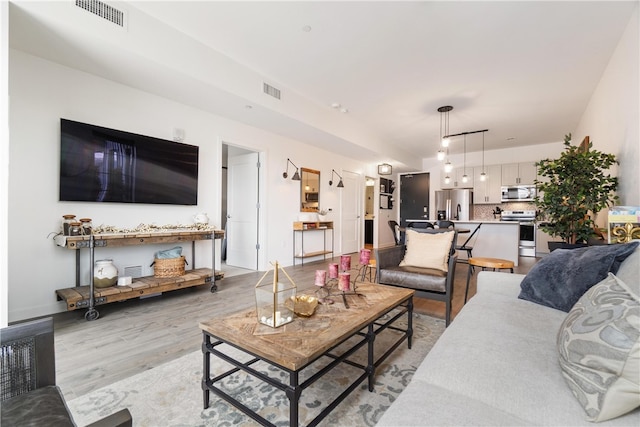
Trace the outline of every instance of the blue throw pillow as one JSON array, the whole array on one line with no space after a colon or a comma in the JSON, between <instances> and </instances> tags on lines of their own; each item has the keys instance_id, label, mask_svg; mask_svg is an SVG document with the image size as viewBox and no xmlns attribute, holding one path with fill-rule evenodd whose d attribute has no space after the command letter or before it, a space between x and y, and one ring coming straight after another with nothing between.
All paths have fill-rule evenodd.
<instances>
[{"instance_id":1,"label":"blue throw pillow","mask_svg":"<svg viewBox=\"0 0 640 427\"><path fill-rule=\"evenodd\" d=\"M572 249L559 249L554 251L533 266L521 283L521 291L518 298L536 303L566 312L570 311L573 306L585 292L605 278L609 272L615 274L624 260L637 248L638 241L625 244L603 245Z\"/></svg>"}]
</instances>

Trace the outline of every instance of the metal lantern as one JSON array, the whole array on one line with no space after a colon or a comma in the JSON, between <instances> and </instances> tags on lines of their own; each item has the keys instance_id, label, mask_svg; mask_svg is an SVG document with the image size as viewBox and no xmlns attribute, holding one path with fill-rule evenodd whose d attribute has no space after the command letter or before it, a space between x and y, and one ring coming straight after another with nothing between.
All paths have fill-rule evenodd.
<instances>
[{"instance_id":1,"label":"metal lantern","mask_svg":"<svg viewBox=\"0 0 640 427\"><path fill-rule=\"evenodd\" d=\"M273 272L273 279L272 283L266 283L262 284L263 280L270 271L267 271L258 282L255 287L256 301L256 310L259 323L275 328L282 326L293 321L294 315L293 309L296 296L296 286L291 278L282 267L281 268L276 260ZM279 270L281 270L288 280L288 283L279 281Z\"/></svg>"}]
</instances>

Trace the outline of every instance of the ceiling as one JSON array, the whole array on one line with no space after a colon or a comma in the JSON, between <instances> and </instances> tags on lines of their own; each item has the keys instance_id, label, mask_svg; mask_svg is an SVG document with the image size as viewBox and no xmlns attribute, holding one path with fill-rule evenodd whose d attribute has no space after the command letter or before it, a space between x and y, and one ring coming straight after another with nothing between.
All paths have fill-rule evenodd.
<instances>
[{"instance_id":1,"label":"ceiling","mask_svg":"<svg viewBox=\"0 0 640 427\"><path fill-rule=\"evenodd\" d=\"M448 104L454 107L449 116L449 134L486 129L485 144L487 150L562 141L564 135L575 128L638 2L634 1L569 1L491 2L479 1L275 2L161 1L107 2L129 12L128 34L115 39L87 38L87 31L96 31L96 27L71 29L61 13L40 13L52 3L13 2L10 18L10 46L58 62L307 142L353 155L369 144L364 160L387 161L402 169L420 167L416 159L433 157L438 149L441 121L437 108ZM174 40L183 38L200 52L205 48L232 61L227 83L222 75L212 84L193 69L205 66L201 56L191 61L185 52L168 51ZM282 105L266 101L230 82L245 71L282 90ZM138 34L136 25L142 15L155 23L157 58L144 43L133 43L125 38ZM480 151L481 136L468 136L467 151ZM287 101L305 111L306 117L286 107ZM453 139L451 153L461 152L461 145ZM119 54L119 67L106 66ZM161 40L164 33L172 35L165 44ZM168 60L159 65L160 53ZM193 84L193 92L184 89Z\"/></svg>"}]
</instances>

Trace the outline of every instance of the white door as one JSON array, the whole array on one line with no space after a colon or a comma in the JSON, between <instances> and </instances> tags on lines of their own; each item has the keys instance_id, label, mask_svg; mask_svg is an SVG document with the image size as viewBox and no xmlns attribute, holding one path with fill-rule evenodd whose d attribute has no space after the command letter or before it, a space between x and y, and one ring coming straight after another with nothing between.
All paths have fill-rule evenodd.
<instances>
[{"instance_id":1,"label":"white door","mask_svg":"<svg viewBox=\"0 0 640 427\"><path fill-rule=\"evenodd\" d=\"M258 196L259 180L258 176L259 166L259 153L251 153L229 157L227 173L227 223L226 227L227 255L226 261L227 265L256 270L258 261Z\"/></svg>"},{"instance_id":2,"label":"white door","mask_svg":"<svg viewBox=\"0 0 640 427\"><path fill-rule=\"evenodd\" d=\"M363 222L361 215L362 207L361 203L362 197L362 184L359 174L346 171L342 172L344 188L342 188L341 201L341 219L342 217L341 228L342 244L341 248L343 254L358 252L360 250L362 241L361 232Z\"/></svg>"}]
</instances>

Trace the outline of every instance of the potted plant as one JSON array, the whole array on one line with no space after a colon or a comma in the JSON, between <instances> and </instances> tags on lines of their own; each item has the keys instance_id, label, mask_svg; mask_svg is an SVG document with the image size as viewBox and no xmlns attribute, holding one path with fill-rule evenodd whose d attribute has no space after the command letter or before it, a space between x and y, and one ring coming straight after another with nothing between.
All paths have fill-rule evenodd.
<instances>
[{"instance_id":1,"label":"potted plant","mask_svg":"<svg viewBox=\"0 0 640 427\"><path fill-rule=\"evenodd\" d=\"M547 222L540 225L541 229L552 236L561 238L566 245L586 244L594 234L595 226L595 216L600 211L614 204L619 198L615 194L618 184L618 179L605 172L613 165L618 163L613 154L607 154L597 150L592 150L592 143L587 139L579 146L571 145L571 134L567 134L564 140L565 149L558 159L544 159L536 163L539 179L535 180L538 190L534 203L540 214Z\"/></svg>"}]
</instances>

